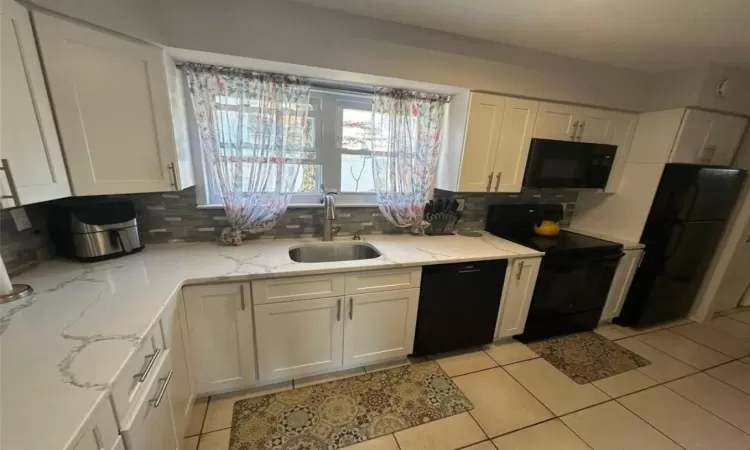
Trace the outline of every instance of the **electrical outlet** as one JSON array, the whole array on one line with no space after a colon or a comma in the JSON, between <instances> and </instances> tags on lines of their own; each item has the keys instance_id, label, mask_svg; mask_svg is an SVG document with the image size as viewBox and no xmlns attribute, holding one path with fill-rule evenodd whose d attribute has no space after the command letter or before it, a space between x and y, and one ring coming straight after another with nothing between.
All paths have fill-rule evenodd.
<instances>
[{"instance_id":1,"label":"electrical outlet","mask_svg":"<svg viewBox=\"0 0 750 450\"><path fill-rule=\"evenodd\" d=\"M18 207L10 210L11 216L18 231L23 231L31 228L32 225L26 212L24 207Z\"/></svg>"}]
</instances>

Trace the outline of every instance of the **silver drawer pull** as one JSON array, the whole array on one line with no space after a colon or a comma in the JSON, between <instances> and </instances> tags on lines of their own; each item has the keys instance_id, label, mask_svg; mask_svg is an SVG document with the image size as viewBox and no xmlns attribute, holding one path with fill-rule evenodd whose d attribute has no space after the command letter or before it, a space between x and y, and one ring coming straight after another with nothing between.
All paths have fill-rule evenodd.
<instances>
[{"instance_id":1,"label":"silver drawer pull","mask_svg":"<svg viewBox=\"0 0 750 450\"><path fill-rule=\"evenodd\" d=\"M143 382L147 380L148 375L153 367L153 366L161 352L161 348L157 348L152 354L146 356L145 358L150 358L145 368L142 372L135 374L133 377L138 379L139 382Z\"/></svg>"},{"instance_id":2,"label":"silver drawer pull","mask_svg":"<svg viewBox=\"0 0 750 450\"><path fill-rule=\"evenodd\" d=\"M158 408L161 403L163 398L165 394L169 383L174 372L170 371L166 377L159 379L164 382L159 392L156 397L149 400L149 404L151 404L154 408Z\"/></svg>"},{"instance_id":3,"label":"silver drawer pull","mask_svg":"<svg viewBox=\"0 0 750 450\"><path fill-rule=\"evenodd\" d=\"M10 191L10 195L4 195L0 196L1 199L12 199L15 207L21 206L20 198L15 183L10 167L8 159L1 159L0 161L2 164L0 167L0 171L5 171L6 178Z\"/></svg>"}]
</instances>

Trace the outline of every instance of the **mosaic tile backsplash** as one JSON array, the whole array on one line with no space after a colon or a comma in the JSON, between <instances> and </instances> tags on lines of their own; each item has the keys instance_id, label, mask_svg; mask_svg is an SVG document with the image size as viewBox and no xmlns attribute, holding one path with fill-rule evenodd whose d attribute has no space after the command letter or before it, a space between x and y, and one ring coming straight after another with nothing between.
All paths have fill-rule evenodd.
<instances>
[{"instance_id":1,"label":"mosaic tile backsplash","mask_svg":"<svg viewBox=\"0 0 750 450\"><path fill-rule=\"evenodd\" d=\"M33 228L18 232L8 209L0 211L0 254L8 272L12 276L29 269L39 262L51 258L52 248L47 231L46 212L45 203L29 205L25 208Z\"/></svg>"},{"instance_id":2,"label":"mosaic tile backsplash","mask_svg":"<svg viewBox=\"0 0 750 450\"><path fill-rule=\"evenodd\" d=\"M195 188L189 188L179 192L138 194L125 196L133 201L139 214L139 225L144 242L203 241L214 241L226 225L226 217L221 209L196 209ZM492 204L503 203L566 203L566 213L563 226L570 222L578 192L562 190L531 190L516 194L486 193L458 193L436 190L435 198L463 198L465 202L463 217L456 228L471 230L483 230L487 207ZM258 237L267 238L280 238L302 236L321 236L325 218L323 207L295 207L289 209L274 228ZM343 234L351 234L359 230L362 234L385 233L402 233L406 231L393 226L382 216L377 207L338 207L336 224L341 225Z\"/></svg>"},{"instance_id":3,"label":"mosaic tile backsplash","mask_svg":"<svg viewBox=\"0 0 750 450\"><path fill-rule=\"evenodd\" d=\"M135 194L120 196L133 200L137 211L141 235L143 243L158 243L192 241L215 241L226 224L226 218L222 209L196 209L197 201L194 187L177 192ZM18 232L8 211L0 211L0 251L9 273L15 275L29 269L39 262L50 258L54 253L47 231L46 203L26 206L33 229ZM487 207L492 204L513 203L565 203L566 211L562 226L568 225L574 212L578 192L563 190L526 190L518 194L490 193L457 193L435 190L435 198L459 198L465 201L463 216L457 226L457 230L483 230ZM321 236L325 218L323 207L289 208L276 226L258 238L284 238L302 236ZM358 230L363 234L396 233L406 232L388 223L376 207L338 207L336 224L341 225L343 234L352 234Z\"/></svg>"}]
</instances>

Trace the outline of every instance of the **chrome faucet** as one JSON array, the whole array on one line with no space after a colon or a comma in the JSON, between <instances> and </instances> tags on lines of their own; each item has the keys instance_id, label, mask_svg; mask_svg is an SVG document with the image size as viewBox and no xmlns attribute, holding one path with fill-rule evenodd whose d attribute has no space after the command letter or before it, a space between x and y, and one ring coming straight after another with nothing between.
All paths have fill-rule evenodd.
<instances>
[{"instance_id":1,"label":"chrome faucet","mask_svg":"<svg viewBox=\"0 0 750 450\"><path fill-rule=\"evenodd\" d=\"M333 196L337 194L337 190L330 190L326 191L324 188L324 194L320 201L324 206L326 216L325 219L323 229L323 241L332 241L334 235L341 231L341 225L333 226L332 222L336 219L335 200Z\"/></svg>"}]
</instances>

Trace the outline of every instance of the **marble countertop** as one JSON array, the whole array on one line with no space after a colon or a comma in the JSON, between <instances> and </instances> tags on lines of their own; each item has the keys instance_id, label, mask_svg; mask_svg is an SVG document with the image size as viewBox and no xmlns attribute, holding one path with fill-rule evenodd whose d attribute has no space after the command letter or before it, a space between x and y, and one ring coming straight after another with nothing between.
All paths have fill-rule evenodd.
<instances>
[{"instance_id":1,"label":"marble countertop","mask_svg":"<svg viewBox=\"0 0 750 450\"><path fill-rule=\"evenodd\" d=\"M85 264L67 261L50 261L14 279L15 283L26 283L33 286L36 293L27 298L0 306L0 411L0 447L4 450L61 450L71 448L99 403L105 399L112 384L145 335L158 320L174 295L183 285L204 282L226 281L415 266L542 255L536 251L484 233L481 237L444 236L420 237L397 235L364 236L363 240L375 246L383 255L377 259L308 264L294 263L288 256L289 248L298 244L321 241L310 239L267 240L253 241L238 247L227 247L212 243L147 245L143 252L99 263Z\"/></svg>"},{"instance_id":2,"label":"marble countertop","mask_svg":"<svg viewBox=\"0 0 750 450\"><path fill-rule=\"evenodd\" d=\"M576 233L586 235L592 237L615 242L622 244L624 250L644 249L646 245L639 243L635 242L618 238L604 233L574 228L567 228L564 230Z\"/></svg>"}]
</instances>

